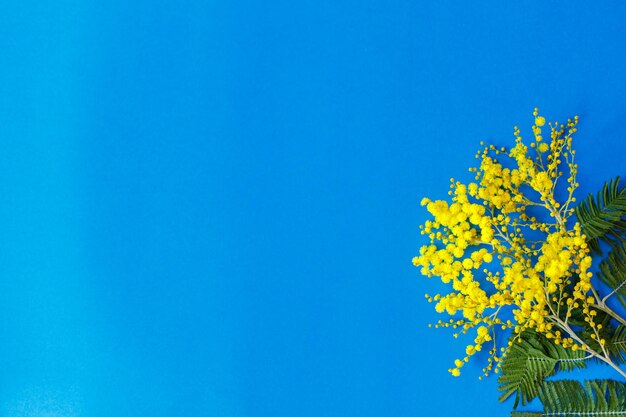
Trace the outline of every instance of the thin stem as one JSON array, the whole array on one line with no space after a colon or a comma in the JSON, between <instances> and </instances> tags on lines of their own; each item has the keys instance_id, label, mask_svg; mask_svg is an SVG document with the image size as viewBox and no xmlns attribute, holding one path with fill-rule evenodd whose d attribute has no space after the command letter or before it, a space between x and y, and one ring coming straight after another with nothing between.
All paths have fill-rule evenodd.
<instances>
[{"instance_id":1,"label":"thin stem","mask_svg":"<svg viewBox=\"0 0 626 417\"><path fill-rule=\"evenodd\" d=\"M592 306L595 307L605 312L620 323L621 324L625 326L626 326L626 320L616 313L609 307L604 303L603 303Z\"/></svg>"},{"instance_id":2,"label":"thin stem","mask_svg":"<svg viewBox=\"0 0 626 417\"><path fill-rule=\"evenodd\" d=\"M597 292L593 286L591 286L591 290L594 296L597 301L597 304L602 304L603 302L600 298L599 294Z\"/></svg>"},{"instance_id":3,"label":"thin stem","mask_svg":"<svg viewBox=\"0 0 626 417\"><path fill-rule=\"evenodd\" d=\"M606 358L602 356L596 356L597 358L606 363L617 371L622 377L626 378L626 373L622 370L612 361L608 358Z\"/></svg>"},{"instance_id":4,"label":"thin stem","mask_svg":"<svg viewBox=\"0 0 626 417\"><path fill-rule=\"evenodd\" d=\"M615 312L606 304L606 300L616 291L620 288L619 287L613 292L601 299L599 295L592 285L591 290L594 296L597 301L595 305L591 306L601 310L608 314L617 321L621 324L626 326L626 320L619 315Z\"/></svg>"},{"instance_id":5,"label":"thin stem","mask_svg":"<svg viewBox=\"0 0 626 417\"><path fill-rule=\"evenodd\" d=\"M609 298L616 293L625 285L626 285L626 280L623 280L621 284L616 287L616 288L603 298L602 298L601 302L604 304L608 298Z\"/></svg>"},{"instance_id":6,"label":"thin stem","mask_svg":"<svg viewBox=\"0 0 626 417\"><path fill-rule=\"evenodd\" d=\"M582 341L579 337L571 328L571 327L557 317L553 316L551 318L554 322L571 337L581 345L586 346L586 351L595 357L604 362L616 370L622 377L626 378L626 373L617 366L610 358L603 346L603 348L605 355L602 355L589 347L587 344Z\"/></svg>"}]
</instances>

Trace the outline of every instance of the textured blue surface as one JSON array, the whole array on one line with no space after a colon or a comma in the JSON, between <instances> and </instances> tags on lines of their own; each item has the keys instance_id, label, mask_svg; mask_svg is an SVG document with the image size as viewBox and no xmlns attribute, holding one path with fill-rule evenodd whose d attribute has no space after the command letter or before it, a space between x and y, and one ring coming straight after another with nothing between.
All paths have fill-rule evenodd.
<instances>
[{"instance_id":1,"label":"textured blue surface","mask_svg":"<svg viewBox=\"0 0 626 417\"><path fill-rule=\"evenodd\" d=\"M0 4L0 274L0 416L272 416L505 416L512 404L498 404L494 378L478 383L479 362L469 365L462 378L451 378L445 370L464 348L445 331L429 330L425 324L439 319L422 296L438 287L422 278L410 262L423 240L416 227L426 218L418 203L422 196L443 197L450 176L464 176L480 139L505 145L512 141L512 125L529 126L534 105L552 120L580 114L579 150L582 194L595 189L608 177L624 174L626 102L625 5L618 1L485 2L283 1L23 1Z\"/></svg>"}]
</instances>

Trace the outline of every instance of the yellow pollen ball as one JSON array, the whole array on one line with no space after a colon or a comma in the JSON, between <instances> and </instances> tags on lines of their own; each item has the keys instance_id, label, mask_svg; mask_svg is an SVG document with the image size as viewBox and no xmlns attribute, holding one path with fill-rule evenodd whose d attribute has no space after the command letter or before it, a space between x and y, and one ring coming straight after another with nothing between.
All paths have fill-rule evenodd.
<instances>
[{"instance_id":1,"label":"yellow pollen ball","mask_svg":"<svg viewBox=\"0 0 626 417\"><path fill-rule=\"evenodd\" d=\"M471 269L473 266L473 261L471 259L467 258L468 259L464 259L462 264L465 269Z\"/></svg>"}]
</instances>

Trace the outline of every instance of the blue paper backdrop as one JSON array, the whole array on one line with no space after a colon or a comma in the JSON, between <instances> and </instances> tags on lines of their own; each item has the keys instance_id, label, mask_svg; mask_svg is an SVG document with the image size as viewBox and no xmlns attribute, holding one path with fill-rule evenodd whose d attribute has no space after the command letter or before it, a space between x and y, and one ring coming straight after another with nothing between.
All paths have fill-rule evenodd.
<instances>
[{"instance_id":1,"label":"blue paper backdrop","mask_svg":"<svg viewBox=\"0 0 626 417\"><path fill-rule=\"evenodd\" d=\"M478 383L480 363L473 362L461 378L451 378L446 370L463 350L463 343L425 325L439 319L422 295L439 287L421 277L410 261L424 241L417 230L426 215L418 203L423 196L443 197L450 176L463 177L480 139L511 144L513 125L530 126L535 105L551 120L581 115L577 138L583 195L624 171L626 105L625 4L619 1L519 1L515 2L381 1L30 1L0 3L0 227L0 416L28 416L487 416L506 415L511 404L498 404L495 378ZM599 371L578 375L613 375Z\"/></svg>"}]
</instances>

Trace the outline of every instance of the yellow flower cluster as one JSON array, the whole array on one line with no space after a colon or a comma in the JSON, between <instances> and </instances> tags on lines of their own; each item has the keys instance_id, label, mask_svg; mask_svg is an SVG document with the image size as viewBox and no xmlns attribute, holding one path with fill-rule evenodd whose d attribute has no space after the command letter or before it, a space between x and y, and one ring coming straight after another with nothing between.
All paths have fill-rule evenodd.
<instances>
[{"instance_id":1,"label":"yellow flower cluster","mask_svg":"<svg viewBox=\"0 0 626 417\"><path fill-rule=\"evenodd\" d=\"M428 277L436 276L451 287L449 293L425 297L435 304L436 311L454 316L449 322L439 321L435 327L450 327L458 330L455 337L473 330L474 342L466 347L464 358L455 360L455 367L448 370L455 376L460 375L460 368L477 352L490 342L488 365L483 370L487 376L491 370L497 372L502 359L515 339L499 347L496 343L496 330L512 329L518 336L527 328L544 334L562 347L575 349L588 349L569 327L567 321L574 309L581 309L587 321L595 328L589 269L592 260L579 223L571 224L573 193L577 186L572 136L576 131L578 116L564 124L550 123L550 139L544 140L542 128L547 122L535 109L533 131L534 139L528 147L522 139L519 128L514 128L515 144L510 150L487 145L475 155L480 161L480 167L470 169L475 175L475 182L465 184L451 179L450 201L423 199L421 203L433 217L420 227L431 243L422 247L412 262ZM564 164L568 167L567 198L560 204L555 196ZM500 315L507 311L513 320L503 320Z\"/></svg>"}]
</instances>

